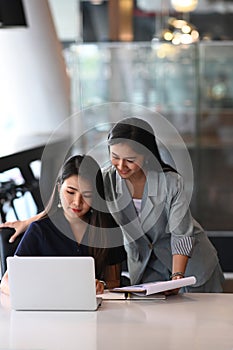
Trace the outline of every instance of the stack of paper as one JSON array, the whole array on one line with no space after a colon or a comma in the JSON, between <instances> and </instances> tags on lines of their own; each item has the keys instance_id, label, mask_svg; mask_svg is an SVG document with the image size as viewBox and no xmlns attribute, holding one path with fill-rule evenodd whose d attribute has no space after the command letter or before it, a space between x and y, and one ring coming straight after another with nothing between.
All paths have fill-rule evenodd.
<instances>
[{"instance_id":1,"label":"stack of paper","mask_svg":"<svg viewBox=\"0 0 233 350\"><path fill-rule=\"evenodd\" d=\"M185 277L180 279L165 281L159 281L141 284L123 287L117 288L112 289L111 292L124 293L131 293L138 296L145 296L157 293L161 293L167 291L195 284L196 283L196 279L193 275L189 277Z\"/></svg>"}]
</instances>

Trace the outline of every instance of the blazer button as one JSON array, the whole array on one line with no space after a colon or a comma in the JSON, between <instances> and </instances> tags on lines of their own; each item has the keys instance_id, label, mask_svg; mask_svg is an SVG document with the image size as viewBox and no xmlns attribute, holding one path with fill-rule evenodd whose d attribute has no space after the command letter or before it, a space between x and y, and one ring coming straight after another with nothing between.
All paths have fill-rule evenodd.
<instances>
[{"instance_id":1,"label":"blazer button","mask_svg":"<svg viewBox=\"0 0 233 350\"><path fill-rule=\"evenodd\" d=\"M153 245L154 244L150 243L148 245L151 250L153 250Z\"/></svg>"}]
</instances>

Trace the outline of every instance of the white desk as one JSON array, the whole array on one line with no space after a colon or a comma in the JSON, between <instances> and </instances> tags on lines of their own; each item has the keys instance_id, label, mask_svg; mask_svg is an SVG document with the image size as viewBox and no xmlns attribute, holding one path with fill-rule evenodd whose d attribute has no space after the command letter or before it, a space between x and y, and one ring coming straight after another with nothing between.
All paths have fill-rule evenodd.
<instances>
[{"instance_id":1,"label":"white desk","mask_svg":"<svg viewBox=\"0 0 233 350\"><path fill-rule=\"evenodd\" d=\"M233 294L184 294L184 295L167 297L167 300L149 301L104 301L100 309L95 312L16 312L10 310L8 300L5 295L1 295L0 318L0 349L24 350L28 349L69 350L77 349L84 350L159 350L233 350Z\"/></svg>"}]
</instances>

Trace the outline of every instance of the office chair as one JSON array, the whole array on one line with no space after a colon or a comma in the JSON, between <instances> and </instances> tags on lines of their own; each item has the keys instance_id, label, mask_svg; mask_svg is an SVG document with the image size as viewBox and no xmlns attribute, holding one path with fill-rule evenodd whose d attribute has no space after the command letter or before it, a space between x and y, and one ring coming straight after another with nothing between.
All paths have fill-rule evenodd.
<instances>
[{"instance_id":1,"label":"office chair","mask_svg":"<svg viewBox=\"0 0 233 350\"><path fill-rule=\"evenodd\" d=\"M0 251L1 267L2 277L5 272L7 268L7 264L6 260L8 256L13 256L18 245L23 235L24 234L22 234L17 237L13 243L9 243L9 239L13 234L15 230L11 228L1 228L0 231Z\"/></svg>"}]
</instances>

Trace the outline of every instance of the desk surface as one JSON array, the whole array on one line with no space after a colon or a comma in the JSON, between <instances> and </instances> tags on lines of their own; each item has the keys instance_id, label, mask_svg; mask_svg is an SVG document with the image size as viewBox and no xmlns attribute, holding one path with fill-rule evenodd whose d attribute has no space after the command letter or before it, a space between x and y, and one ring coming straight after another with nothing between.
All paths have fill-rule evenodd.
<instances>
[{"instance_id":1,"label":"desk surface","mask_svg":"<svg viewBox=\"0 0 233 350\"><path fill-rule=\"evenodd\" d=\"M152 349L165 350L194 350L233 350L233 294L186 294L169 297L165 300L149 301L112 301L104 300L99 310L95 312L17 312L10 310L8 297L2 294L0 310L0 349L25 350L41 349L56 350L63 349L70 350L74 349L91 350L129 350L148 350Z\"/></svg>"}]
</instances>

